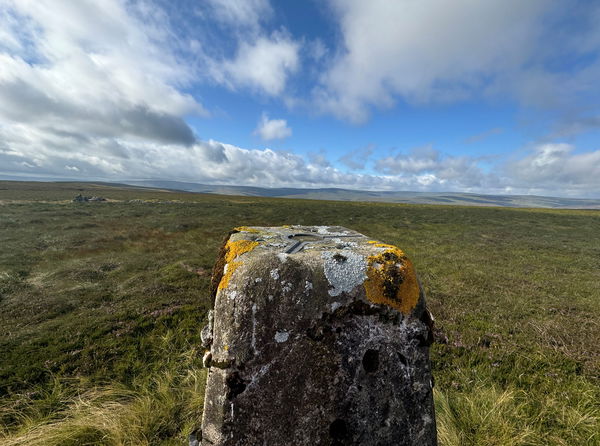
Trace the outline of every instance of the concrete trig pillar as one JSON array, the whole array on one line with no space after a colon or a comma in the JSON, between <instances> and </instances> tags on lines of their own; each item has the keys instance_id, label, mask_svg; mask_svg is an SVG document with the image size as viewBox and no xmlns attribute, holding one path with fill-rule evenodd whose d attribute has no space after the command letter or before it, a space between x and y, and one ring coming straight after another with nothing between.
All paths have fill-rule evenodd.
<instances>
[{"instance_id":1,"label":"concrete trig pillar","mask_svg":"<svg viewBox=\"0 0 600 446\"><path fill-rule=\"evenodd\" d=\"M215 267L216 292L212 322L203 332L203 340L210 349L205 356L205 363L209 368L202 425L202 445L237 446L333 445L426 446L437 444L432 393L432 379L428 356L431 320L412 263L398 247L374 241L356 232L340 227L292 227L242 227L230 236Z\"/></svg>"}]
</instances>

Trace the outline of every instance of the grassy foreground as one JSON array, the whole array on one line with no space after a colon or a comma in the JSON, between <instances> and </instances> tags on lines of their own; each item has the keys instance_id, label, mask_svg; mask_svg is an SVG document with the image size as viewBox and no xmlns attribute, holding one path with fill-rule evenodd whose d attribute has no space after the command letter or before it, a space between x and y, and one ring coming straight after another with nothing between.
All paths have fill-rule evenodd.
<instances>
[{"instance_id":1,"label":"grassy foreground","mask_svg":"<svg viewBox=\"0 0 600 446\"><path fill-rule=\"evenodd\" d=\"M208 309L210 272L219 246L228 229L242 225L322 224L346 226L388 243L399 245L414 261L436 321L436 342L432 347L438 429L440 445L600 445L600 211L562 211L336 202L214 196L76 184L0 182L0 445L181 445L200 422L205 372L201 367L199 336ZM77 193L107 197L109 202L70 203Z\"/></svg>"}]
</instances>

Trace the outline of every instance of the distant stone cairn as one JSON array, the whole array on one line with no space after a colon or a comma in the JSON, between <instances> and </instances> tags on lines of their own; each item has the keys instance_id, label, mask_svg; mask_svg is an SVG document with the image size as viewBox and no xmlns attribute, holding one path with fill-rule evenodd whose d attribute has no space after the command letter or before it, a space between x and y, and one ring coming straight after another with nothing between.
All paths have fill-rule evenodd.
<instances>
[{"instance_id":1,"label":"distant stone cairn","mask_svg":"<svg viewBox=\"0 0 600 446\"><path fill-rule=\"evenodd\" d=\"M73 202L100 202L107 201L106 199L102 197L94 196L89 197L87 196L83 196L82 194L78 194L72 201Z\"/></svg>"},{"instance_id":2,"label":"distant stone cairn","mask_svg":"<svg viewBox=\"0 0 600 446\"><path fill-rule=\"evenodd\" d=\"M209 369L201 431L192 439L204 446L302 446L328 445L431 446L437 444L432 392L432 378L428 356L432 322L412 263L398 247L370 240L357 232L340 227L312 226L279 227L241 227L232 233L223 248L214 270L214 309L202 334L203 344L208 349L203 360Z\"/></svg>"}]
</instances>

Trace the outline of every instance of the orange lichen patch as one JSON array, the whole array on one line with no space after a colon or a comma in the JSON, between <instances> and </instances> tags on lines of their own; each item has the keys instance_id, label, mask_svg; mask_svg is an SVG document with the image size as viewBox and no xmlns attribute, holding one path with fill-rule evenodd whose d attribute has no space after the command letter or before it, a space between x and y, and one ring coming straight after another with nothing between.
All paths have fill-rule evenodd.
<instances>
[{"instance_id":1,"label":"orange lichen patch","mask_svg":"<svg viewBox=\"0 0 600 446\"><path fill-rule=\"evenodd\" d=\"M377 247L386 248L383 252L368 257L367 280L363 282L368 300L377 304L386 304L400 311L404 314L409 314L419 302L420 290L413 264L400 249L392 245L369 241Z\"/></svg>"},{"instance_id":2,"label":"orange lichen patch","mask_svg":"<svg viewBox=\"0 0 600 446\"><path fill-rule=\"evenodd\" d=\"M230 279L237 268L242 265L242 261L235 261L239 256L254 249L259 243L255 241L243 240L233 241L229 240L225 246L226 253L225 254L225 271L218 285L218 289L223 289L227 287Z\"/></svg>"},{"instance_id":3,"label":"orange lichen patch","mask_svg":"<svg viewBox=\"0 0 600 446\"><path fill-rule=\"evenodd\" d=\"M261 232L257 229L248 227L249 226L242 226L234 228L237 231L242 232L257 233Z\"/></svg>"}]
</instances>

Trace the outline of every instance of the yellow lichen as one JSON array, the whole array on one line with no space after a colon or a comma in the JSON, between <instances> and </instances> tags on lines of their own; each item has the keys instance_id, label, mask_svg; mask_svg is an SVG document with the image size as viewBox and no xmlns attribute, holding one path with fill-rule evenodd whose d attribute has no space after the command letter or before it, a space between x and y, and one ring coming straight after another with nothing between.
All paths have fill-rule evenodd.
<instances>
[{"instance_id":1,"label":"yellow lichen","mask_svg":"<svg viewBox=\"0 0 600 446\"><path fill-rule=\"evenodd\" d=\"M258 233L261 232L257 229L246 226L235 227L234 229L240 232Z\"/></svg>"},{"instance_id":2,"label":"yellow lichen","mask_svg":"<svg viewBox=\"0 0 600 446\"><path fill-rule=\"evenodd\" d=\"M226 265L224 273L218 286L219 290L227 287L230 279L237 268L242 265L242 261L235 261L239 256L254 249L259 243L255 241L243 240L233 241L229 240L226 244L225 249L226 249L225 260Z\"/></svg>"},{"instance_id":3,"label":"yellow lichen","mask_svg":"<svg viewBox=\"0 0 600 446\"><path fill-rule=\"evenodd\" d=\"M408 315L418 303L420 291L413 264L400 249L392 245L371 241L369 242L380 248L386 248L383 252L368 257L367 279L364 284L367 297L372 303L388 305Z\"/></svg>"}]
</instances>

